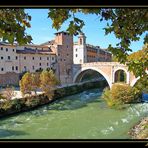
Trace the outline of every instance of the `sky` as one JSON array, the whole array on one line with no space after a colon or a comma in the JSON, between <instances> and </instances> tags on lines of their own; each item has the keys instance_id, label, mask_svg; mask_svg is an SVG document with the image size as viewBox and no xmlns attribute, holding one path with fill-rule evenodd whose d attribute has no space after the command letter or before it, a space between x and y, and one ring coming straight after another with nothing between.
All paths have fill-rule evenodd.
<instances>
[{"instance_id":1,"label":"sky","mask_svg":"<svg viewBox=\"0 0 148 148\"><path fill-rule=\"evenodd\" d=\"M69 21L67 21L62 25L61 29L57 31L56 29L52 28L52 22L50 18L46 18L48 17L48 9L35 9L31 8L33 9L25 9L25 12L32 16L31 24L31 28L27 28L26 32L32 36L33 40L32 42L35 44L41 44L50 40L54 39L55 37L54 33L55 33L59 31L66 31L66 29L69 23ZM82 30L85 34L87 38L86 37L86 42L89 44L96 45L94 46L99 46L102 48L107 48L110 44L115 47L119 40L117 39L116 38L114 34L112 33L108 35L105 35L105 31L102 29L106 27L106 23L108 22L104 21L100 22L100 19L95 15L91 15L93 14L86 15L78 13L76 16L84 20L85 25ZM145 35L145 34L146 33L142 34L140 41L132 42L130 47L134 52L139 50L142 49L143 45L143 39ZM78 37L77 35L75 38L74 36L74 41L77 41Z\"/></svg>"}]
</instances>

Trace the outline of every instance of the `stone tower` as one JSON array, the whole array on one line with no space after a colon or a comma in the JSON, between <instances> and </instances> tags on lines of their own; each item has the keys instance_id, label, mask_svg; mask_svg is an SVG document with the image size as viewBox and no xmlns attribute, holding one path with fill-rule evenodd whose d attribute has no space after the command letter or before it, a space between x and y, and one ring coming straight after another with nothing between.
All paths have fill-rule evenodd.
<instances>
[{"instance_id":1,"label":"stone tower","mask_svg":"<svg viewBox=\"0 0 148 148\"><path fill-rule=\"evenodd\" d=\"M61 82L61 84L67 84L72 83L72 74L73 58L73 36L69 35L67 32L61 31L63 32L59 32L55 33L56 37L55 35L55 42L57 45L57 71L59 79Z\"/></svg>"}]
</instances>

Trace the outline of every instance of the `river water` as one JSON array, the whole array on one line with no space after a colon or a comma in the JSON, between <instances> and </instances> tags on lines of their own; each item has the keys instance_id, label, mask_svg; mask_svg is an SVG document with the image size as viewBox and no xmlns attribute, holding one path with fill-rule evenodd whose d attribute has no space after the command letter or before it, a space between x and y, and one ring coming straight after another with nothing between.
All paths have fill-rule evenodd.
<instances>
[{"instance_id":1,"label":"river water","mask_svg":"<svg viewBox=\"0 0 148 148\"><path fill-rule=\"evenodd\" d=\"M130 106L123 110L119 110L109 109L104 101L100 97L103 90L96 89L92 89L94 90L85 91L79 94L78 94L63 98L51 104L46 105L32 111L26 112L2 119L0 119L0 139L130 139L128 133L129 129L143 117L148 114L148 103L141 103Z\"/></svg>"}]
</instances>

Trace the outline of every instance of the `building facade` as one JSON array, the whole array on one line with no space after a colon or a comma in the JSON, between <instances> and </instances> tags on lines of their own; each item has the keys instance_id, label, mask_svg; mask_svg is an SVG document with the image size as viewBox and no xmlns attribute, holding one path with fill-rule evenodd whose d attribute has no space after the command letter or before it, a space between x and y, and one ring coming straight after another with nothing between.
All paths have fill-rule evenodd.
<instances>
[{"instance_id":1,"label":"building facade","mask_svg":"<svg viewBox=\"0 0 148 148\"><path fill-rule=\"evenodd\" d=\"M21 46L6 44L8 43L0 43L0 85L10 85L8 84L18 85L19 79L21 74L28 71L31 72L35 72L38 70L50 68L52 68L53 64L56 60L55 54L52 52L50 48L46 46L32 45Z\"/></svg>"},{"instance_id":2,"label":"building facade","mask_svg":"<svg viewBox=\"0 0 148 148\"><path fill-rule=\"evenodd\" d=\"M106 49L102 49L98 46L94 46L86 43L86 37L84 33L81 33L78 38L78 42L74 43L74 49L73 47L74 52L73 57L74 64L81 64L91 62L110 62L112 60L112 56L110 52Z\"/></svg>"}]
</instances>

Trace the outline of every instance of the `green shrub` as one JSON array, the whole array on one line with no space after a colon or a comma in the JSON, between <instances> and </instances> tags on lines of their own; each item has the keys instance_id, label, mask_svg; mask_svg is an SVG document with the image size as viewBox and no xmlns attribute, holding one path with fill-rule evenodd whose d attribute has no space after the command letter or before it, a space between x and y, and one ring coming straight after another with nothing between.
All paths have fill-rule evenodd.
<instances>
[{"instance_id":1,"label":"green shrub","mask_svg":"<svg viewBox=\"0 0 148 148\"><path fill-rule=\"evenodd\" d=\"M7 110L11 109L12 106L11 101L4 101L1 105L1 109L6 111Z\"/></svg>"},{"instance_id":2,"label":"green shrub","mask_svg":"<svg viewBox=\"0 0 148 148\"><path fill-rule=\"evenodd\" d=\"M25 103L26 106L31 107L37 106L39 103L39 99L38 98L28 97L27 98L27 99Z\"/></svg>"},{"instance_id":3,"label":"green shrub","mask_svg":"<svg viewBox=\"0 0 148 148\"><path fill-rule=\"evenodd\" d=\"M135 93L134 95L132 87L126 84L118 83L117 83L113 85L111 89L111 91L113 99L117 100L117 99L121 100L121 102L125 103L129 103L133 101L134 99Z\"/></svg>"},{"instance_id":4,"label":"green shrub","mask_svg":"<svg viewBox=\"0 0 148 148\"><path fill-rule=\"evenodd\" d=\"M21 110L22 105L23 107L23 102L19 99L15 99L11 101L12 105L14 110Z\"/></svg>"},{"instance_id":5,"label":"green shrub","mask_svg":"<svg viewBox=\"0 0 148 148\"><path fill-rule=\"evenodd\" d=\"M4 95L0 93L0 100L3 99L1 100L5 100L7 99L3 96Z\"/></svg>"},{"instance_id":6,"label":"green shrub","mask_svg":"<svg viewBox=\"0 0 148 148\"><path fill-rule=\"evenodd\" d=\"M113 99L112 96L111 90L108 89L110 88L105 88L103 92L102 97L107 103L107 105L111 108L121 109L123 106L123 102L119 99Z\"/></svg>"},{"instance_id":7,"label":"green shrub","mask_svg":"<svg viewBox=\"0 0 148 148\"><path fill-rule=\"evenodd\" d=\"M129 103L133 102L137 102L137 101L140 97L141 92L136 89L137 88L132 88L132 87L124 83L116 83L114 84L113 84L111 89L109 90L107 87L104 91L102 97L107 103L109 107L118 108L120 109L125 107L125 105L123 105Z\"/></svg>"},{"instance_id":8,"label":"green shrub","mask_svg":"<svg viewBox=\"0 0 148 148\"><path fill-rule=\"evenodd\" d=\"M144 77L141 77L136 83L134 87L141 91L141 92L148 93L148 75Z\"/></svg>"}]
</instances>

